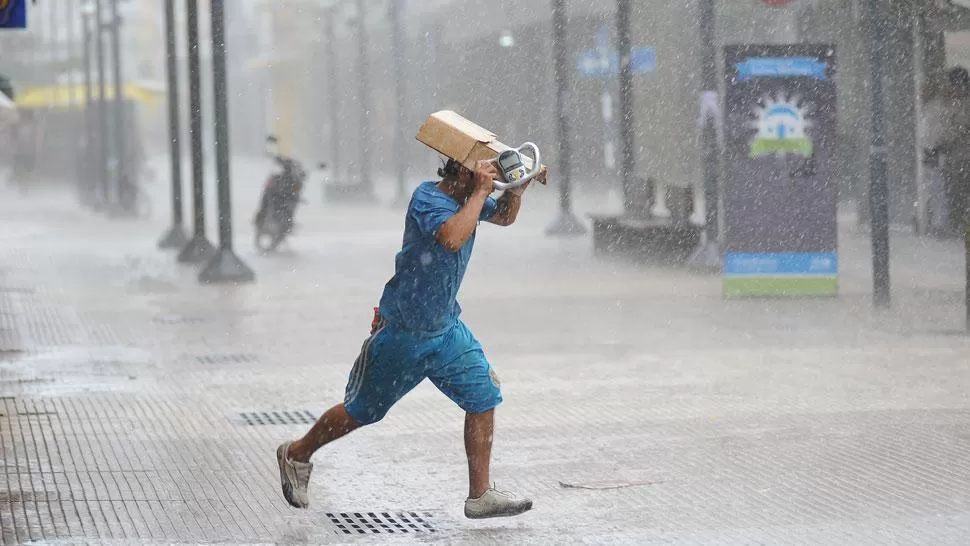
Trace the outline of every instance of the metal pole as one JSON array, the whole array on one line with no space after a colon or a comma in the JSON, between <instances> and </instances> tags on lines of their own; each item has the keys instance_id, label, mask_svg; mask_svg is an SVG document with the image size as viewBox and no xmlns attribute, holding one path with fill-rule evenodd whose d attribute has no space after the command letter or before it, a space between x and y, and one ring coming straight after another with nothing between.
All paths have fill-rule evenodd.
<instances>
[{"instance_id":1,"label":"metal pole","mask_svg":"<svg viewBox=\"0 0 970 546\"><path fill-rule=\"evenodd\" d=\"M705 123L703 135L704 147L704 190L706 206L706 220L705 229L709 240L716 244L719 238L719 214L718 161L717 121L713 116L708 116ZM701 31L703 43L703 83L705 91L717 93L718 87L715 34L715 0L704 0L701 24Z\"/></svg>"},{"instance_id":2,"label":"metal pole","mask_svg":"<svg viewBox=\"0 0 970 546\"><path fill-rule=\"evenodd\" d=\"M80 20L82 26L83 54L84 104L83 108L84 128L83 137L79 145L81 173L84 181L84 197L86 204L95 208L97 201L94 167L93 149L91 143L95 141L95 136L93 114L93 83L91 45L92 37L91 22L92 14L85 12Z\"/></svg>"},{"instance_id":3,"label":"metal pole","mask_svg":"<svg viewBox=\"0 0 970 546\"><path fill-rule=\"evenodd\" d=\"M584 234L587 230L574 214L571 205L571 169L570 128L568 114L569 67L567 63L567 35L566 28L568 21L565 0L552 0L553 53L556 90L556 113L558 149L558 171L556 179L560 189L559 200L560 208L558 218L545 230L548 235L575 236Z\"/></svg>"},{"instance_id":4,"label":"metal pole","mask_svg":"<svg viewBox=\"0 0 970 546\"><path fill-rule=\"evenodd\" d=\"M67 71L68 97L70 110L69 129L67 133L68 137L72 139L79 134L78 130L83 128L83 120L77 117L79 104L77 89L76 51L80 48L77 42L76 21L78 16L76 0L67 0L67 8L64 12L63 21L66 27L67 61L66 65ZM78 141L70 141L70 148L73 153L73 161L76 189L79 202L82 206L87 204L87 182L82 164L83 156L79 148Z\"/></svg>"},{"instance_id":5,"label":"metal pole","mask_svg":"<svg viewBox=\"0 0 970 546\"><path fill-rule=\"evenodd\" d=\"M719 239L719 217L720 197L718 176L719 172L719 151L717 129L718 120L715 112L703 112L705 116L702 133L703 145L703 189L705 208L705 220L704 235L698 247L688 262L688 266L695 269L716 270L720 268L721 262ZM718 82L716 36L716 19L715 0L702 0L700 7L700 25L702 64L702 77L703 93L718 95Z\"/></svg>"},{"instance_id":6,"label":"metal pole","mask_svg":"<svg viewBox=\"0 0 970 546\"><path fill-rule=\"evenodd\" d=\"M970 211L964 210L964 232L965 254L965 293L966 329L970 333Z\"/></svg>"},{"instance_id":7,"label":"metal pole","mask_svg":"<svg viewBox=\"0 0 970 546\"><path fill-rule=\"evenodd\" d=\"M76 88L77 84L77 77L74 53L77 42L76 23L77 9L76 0L68 0L68 7L65 12L66 30L67 37L69 65L68 79L69 91L69 100L72 110L78 104Z\"/></svg>"},{"instance_id":8,"label":"metal pole","mask_svg":"<svg viewBox=\"0 0 970 546\"><path fill-rule=\"evenodd\" d=\"M211 25L214 107L216 169L218 188L219 223L219 249L199 275L199 280L206 283L229 282L236 283L253 281L255 277L253 271L244 264L233 251L230 180L228 110L226 63L224 0L211 0Z\"/></svg>"},{"instance_id":9,"label":"metal pole","mask_svg":"<svg viewBox=\"0 0 970 546\"><path fill-rule=\"evenodd\" d=\"M625 214L636 213L630 209L633 197L636 191L634 173L635 169L633 83L630 63L631 51L630 24L631 16L631 0L617 0L617 13L616 17L617 31L617 46L620 64L619 69L619 96L620 110L621 164L620 173L623 192Z\"/></svg>"},{"instance_id":10,"label":"metal pole","mask_svg":"<svg viewBox=\"0 0 970 546\"><path fill-rule=\"evenodd\" d=\"M359 89L358 93L360 118L359 123L360 139L358 156L359 160L360 184L359 189L361 198L365 200L373 200L373 184L371 166L368 157L372 143L370 131L370 111L371 107L370 90L368 84L368 76L369 66L367 48L366 13L364 0L357 0L358 38L358 77Z\"/></svg>"},{"instance_id":11,"label":"metal pole","mask_svg":"<svg viewBox=\"0 0 970 546\"><path fill-rule=\"evenodd\" d=\"M114 98L113 103L115 126L114 130L115 176L118 210L119 214L131 215L135 213L132 189L128 186L133 183L132 176L128 169L127 138L127 131L125 111L124 86L124 78L122 70L120 29L121 31L121 19L119 14L118 5L119 0L111 0L111 22L110 26L111 36L112 60L114 79Z\"/></svg>"},{"instance_id":12,"label":"metal pole","mask_svg":"<svg viewBox=\"0 0 970 546\"><path fill-rule=\"evenodd\" d=\"M407 206L409 199L406 185L407 155L407 150L404 133L407 116L406 111L407 101L406 96L404 66L405 60L404 49L405 45L402 35L402 18L400 4L405 0L391 0L390 5L390 11L392 30L392 42L395 86L397 99L395 136L395 166L397 173L397 194L395 202L395 206Z\"/></svg>"},{"instance_id":13,"label":"metal pole","mask_svg":"<svg viewBox=\"0 0 970 546\"><path fill-rule=\"evenodd\" d=\"M330 171L335 183L340 177L340 143L339 128L340 106L338 98L339 89L338 82L338 70L336 52L335 24L336 6L328 8L325 27L326 39L326 53L329 70L328 87L328 99L330 103L330 129L331 157L329 162L331 166Z\"/></svg>"},{"instance_id":14,"label":"metal pole","mask_svg":"<svg viewBox=\"0 0 970 546\"><path fill-rule=\"evenodd\" d=\"M888 150L884 130L883 73L884 19L881 14L878 0L868 0L868 28L870 44L871 92L871 118L870 183L869 202L871 213L871 236L873 268L873 290L874 306L887 309L891 304L890 279L890 256L887 167Z\"/></svg>"},{"instance_id":15,"label":"metal pole","mask_svg":"<svg viewBox=\"0 0 970 546\"><path fill-rule=\"evenodd\" d=\"M919 159L922 155L925 144L922 131L923 119L925 114L924 103L926 99L924 91L926 80L924 76L926 71L925 54L926 49L925 30L925 12L921 9L917 9L912 24L914 70L913 71L914 104L915 152L917 159L914 166L916 197L915 231L917 236L925 236L929 232L928 221L927 178L932 170L926 168L925 163Z\"/></svg>"},{"instance_id":16,"label":"metal pole","mask_svg":"<svg viewBox=\"0 0 970 546\"><path fill-rule=\"evenodd\" d=\"M165 0L164 12L166 40L166 63L170 158L172 218L172 225L157 245L163 249L181 249L187 244L188 240L183 227L182 178L181 143L179 118L180 114L178 82L177 44L174 0Z\"/></svg>"},{"instance_id":17,"label":"metal pole","mask_svg":"<svg viewBox=\"0 0 970 546\"><path fill-rule=\"evenodd\" d=\"M61 107L60 100L61 90L58 79L59 73L60 52L59 33L59 26L57 18L57 8L58 4L57 0L48 0L49 33L47 37L48 41L48 57L47 67L49 74L49 78L53 86L53 100L50 109L55 110Z\"/></svg>"},{"instance_id":18,"label":"metal pole","mask_svg":"<svg viewBox=\"0 0 970 546\"><path fill-rule=\"evenodd\" d=\"M106 77L103 29L103 11L102 4L104 0L95 0L95 21L93 30L95 41L97 64L98 90L98 132L97 145L99 157L99 170L101 201L102 207L110 207L112 199L110 188L110 175L108 153L108 143L109 137L108 116L105 89L107 84Z\"/></svg>"},{"instance_id":19,"label":"metal pole","mask_svg":"<svg viewBox=\"0 0 970 546\"><path fill-rule=\"evenodd\" d=\"M213 245L206 239L205 230L204 166L202 134L202 117L199 42L198 0L186 0L189 73L189 98L192 178L194 223L193 237L177 256L180 263L198 263L207 261L215 252Z\"/></svg>"},{"instance_id":20,"label":"metal pole","mask_svg":"<svg viewBox=\"0 0 970 546\"><path fill-rule=\"evenodd\" d=\"M39 142L40 150L38 154L39 161L34 165L39 169L45 169L52 174L60 174L62 155L56 149L57 142L52 138L55 131L51 130L53 123L63 119L58 113L62 106L60 102L61 96L61 89L58 81L60 56L59 45L59 27L57 17L57 0L48 0L47 13L48 32L46 37L47 47L47 60L45 67L47 74L47 81L52 87L52 99L48 106L44 116L44 130Z\"/></svg>"}]
</instances>

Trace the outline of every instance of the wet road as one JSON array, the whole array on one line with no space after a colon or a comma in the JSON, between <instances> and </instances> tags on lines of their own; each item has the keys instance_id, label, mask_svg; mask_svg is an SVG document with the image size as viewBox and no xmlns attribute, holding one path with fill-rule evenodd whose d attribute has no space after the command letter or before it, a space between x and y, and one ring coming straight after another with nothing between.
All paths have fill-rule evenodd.
<instances>
[{"instance_id":1,"label":"wet road","mask_svg":"<svg viewBox=\"0 0 970 546\"><path fill-rule=\"evenodd\" d=\"M718 279L616 260L593 260L589 240L555 241L541 234L556 207L551 190L533 189L520 224L510 229L484 226L461 297L466 320L481 338L501 377L506 400L499 413L493 474L498 486L535 497L534 512L509 521L469 522L460 517L465 484L460 411L425 383L392 410L386 420L320 452L311 488L311 511L291 511L280 498L274 451L278 442L302 433L308 419L339 399L400 241L401 213L386 207L332 208L313 203L301 212L302 231L282 254L265 258L252 253L247 221L256 197L260 162L236 163L238 250L257 273L257 284L237 287L199 286L194 269L153 248L165 225L162 188L157 188L155 219L113 221L76 209L69 195L44 191L21 199L0 189L0 366L0 543L90 541L108 543L343 543L432 540L445 543L964 544L970 539L970 340L953 333L961 327L961 263L956 244L894 239L896 308L876 313L870 307L866 238L849 228L843 229L843 295L838 300L723 302ZM611 206L602 196L586 196L580 212Z\"/></svg>"}]
</instances>

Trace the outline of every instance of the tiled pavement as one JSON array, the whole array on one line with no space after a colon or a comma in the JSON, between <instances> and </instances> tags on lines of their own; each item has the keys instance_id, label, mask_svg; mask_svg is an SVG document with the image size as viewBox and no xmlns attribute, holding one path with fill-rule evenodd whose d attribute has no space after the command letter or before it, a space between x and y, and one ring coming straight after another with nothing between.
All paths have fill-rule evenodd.
<instances>
[{"instance_id":1,"label":"tiled pavement","mask_svg":"<svg viewBox=\"0 0 970 546\"><path fill-rule=\"evenodd\" d=\"M961 258L954 244L895 238L896 308L874 313L869 304L865 238L845 229L843 295L839 300L723 302L717 280L670 269L591 259L588 241L549 241L540 232L554 205L538 191L514 229L484 227L462 297L466 317L501 374L506 400L499 414L493 475L499 486L534 496L534 513L508 521L469 522L460 517L465 481L460 412L426 383L400 403L384 421L320 452L312 484L312 510L291 511L280 497L273 450L280 440L302 433L305 420L337 400L400 240L400 215L385 208L334 209L310 204L300 215L305 226L288 251L272 258L252 255L245 225L257 181L243 179L237 192L240 254L257 270L258 283L241 287L199 287L194 272L152 248L164 221L112 222L76 209L64 195L36 195L23 200L0 195L0 543L355 543L359 542L713 544L966 544L970 539L970 339L961 335ZM358 535L339 514L384 522L381 534Z\"/></svg>"}]
</instances>

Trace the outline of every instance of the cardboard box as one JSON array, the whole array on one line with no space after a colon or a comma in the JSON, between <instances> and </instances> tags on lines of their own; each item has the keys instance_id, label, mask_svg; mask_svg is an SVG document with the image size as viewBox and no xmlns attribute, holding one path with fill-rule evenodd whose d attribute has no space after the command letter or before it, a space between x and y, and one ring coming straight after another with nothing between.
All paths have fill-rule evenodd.
<instances>
[{"instance_id":1,"label":"cardboard box","mask_svg":"<svg viewBox=\"0 0 970 546\"><path fill-rule=\"evenodd\" d=\"M432 114L420 128L416 137L419 141L447 157L458 161L466 168L474 170L478 160L491 160L511 147L499 141L495 134L450 110L444 110ZM532 169L533 159L526 154L522 154L522 160L527 169Z\"/></svg>"}]
</instances>

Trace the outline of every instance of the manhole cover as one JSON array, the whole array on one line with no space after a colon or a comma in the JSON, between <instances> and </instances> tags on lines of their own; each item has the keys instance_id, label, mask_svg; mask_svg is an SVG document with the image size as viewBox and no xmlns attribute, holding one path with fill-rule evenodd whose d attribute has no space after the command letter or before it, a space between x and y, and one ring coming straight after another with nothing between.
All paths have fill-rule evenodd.
<instances>
[{"instance_id":1,"label":"manhole cover","mask_svg":"<svg viewBox=\"0 0 970 546\"><path fill-rule=\"evenodd\" d=\"M255 412L244 412L239 414L245 425L253 426L260 425L311 425L315 423L317 418L313 413L305 410L297 410L293 411L277 411Z\"/></svg>"},{"instance_id":2,"label":"manhole cover","mask_svg":"<svg viewBox=\"0 0 970 546\"><path fill-rule=\"evenodd\" d=\"M216 364L239 363L253 363L258 362L258 357L253 354L239 353L241 354L224 354L200 355L195 357L198 362L202 364Z\"/></svg>"},{"instance_id":3,"label":"manhole cover","mask_svg":"<svg viewBox=\"0 0 970 546\"><path fill-rule=\"evenodd\" d=\"M366 513L358 512L351 513L326 513L326 516L335 527L335 533L347 535L414 533L435 533L436 529L430 521L432 514L424 512L370 512Z\"/></svg>"}]
</instances>

